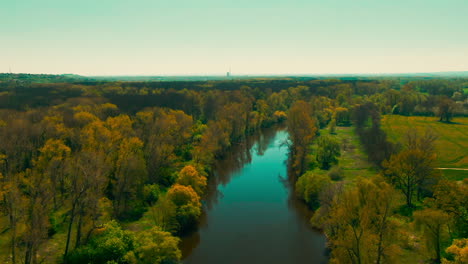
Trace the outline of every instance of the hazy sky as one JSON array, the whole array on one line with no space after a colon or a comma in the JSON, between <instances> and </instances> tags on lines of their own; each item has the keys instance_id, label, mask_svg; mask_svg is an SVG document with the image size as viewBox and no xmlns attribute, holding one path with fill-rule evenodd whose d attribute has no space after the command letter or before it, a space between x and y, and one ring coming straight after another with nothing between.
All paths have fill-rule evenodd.
<instances>
[{"instance_id":1,"label":"hazy sky","mask_svg":"<svg viewBox=\"0 0 468 264\"><path fill-rule=\"evenodd\" d=\"M280 74L414 72L468 70L468 0L0 0L0 72L18 72L41 73L73 73L87 75L123 75L224 74L231 66L233 74Z\"/></svg>"}]
</instances>

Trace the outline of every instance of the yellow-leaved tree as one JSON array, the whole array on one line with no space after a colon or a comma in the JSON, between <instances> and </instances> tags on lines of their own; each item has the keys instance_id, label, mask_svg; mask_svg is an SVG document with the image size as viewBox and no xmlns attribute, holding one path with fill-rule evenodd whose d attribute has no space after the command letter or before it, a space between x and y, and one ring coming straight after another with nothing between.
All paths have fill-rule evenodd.
<instances>
[{"instance_id":1,"label":"yellow-leaved tree","mask_svg":"<svg viewBox=\"0 0 468 264\"><path fill-rule=\"evenodd\" d=\"M177 179L177 183L181 185L187 186L191 186L199 196L203 195L207 185L207 178L199 173L195 166L191 165L187 165L180 171Z\"/></svg>"},{"instance_id":2,"label":"yellow-leaved tree","mask_svg":"<svg viewBox=\"0 0 468 264\"><path fill-rule=\"evenodd\" d=\"M192 227L197 222L198 218L201 214L201 207L200 198L191 186L184 186L179 184L175 184L168 190L167 194L168 198L175 204L176 208L176 218L180 226L180 230L179 231L183 232L188 229Z\"/></svg>"},{"instance_id":3,"label":"yellow-leaved tree","mask_svg":"<svg viewBox=\"0 0 468 264\"><path fill-rule=\"evenodd\" d=\"M329 244L332 251L330 263L399 263L394 260L399 255L400 249L397 245L398 235L397 225L392 218L398 205L396 193L392 186L384 181L381 177L376 177L372 180L366 179L359 179L354 188L346 190L335 198L328 217L324 224L325 230L329 239Z\"/></svg>"}]
</instances>

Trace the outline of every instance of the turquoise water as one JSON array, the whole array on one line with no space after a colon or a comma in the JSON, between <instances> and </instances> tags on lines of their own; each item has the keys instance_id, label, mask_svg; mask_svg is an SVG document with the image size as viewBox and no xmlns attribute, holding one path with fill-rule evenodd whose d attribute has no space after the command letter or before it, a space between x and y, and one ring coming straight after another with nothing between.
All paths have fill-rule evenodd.
<instances>
[{"instance_id":1,"label":"turquoise water","mask_svg":"<svg viewBox=\"0 0 468 264\"><path fill-rule=\"evenodd\" d=\"M325 263L325 238L318 232L311 229L307 223L311 213L292 194L287 175L287 166L288 150L284 143L288 136L286 130L269 129L248 138L245 142L233 148L229 155L217 164L215 176L210 178L208 195L204 204L204 212L198 231L184 238L182 244L184 263L188 264L195 263L209 264L214 263L234 264L259 263Z\"/></svg>"}]
</instances>

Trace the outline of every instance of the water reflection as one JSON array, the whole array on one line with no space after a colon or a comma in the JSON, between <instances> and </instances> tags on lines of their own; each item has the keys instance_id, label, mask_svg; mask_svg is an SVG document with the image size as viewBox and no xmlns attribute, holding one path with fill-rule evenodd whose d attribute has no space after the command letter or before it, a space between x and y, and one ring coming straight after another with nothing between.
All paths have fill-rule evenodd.
<instances>
[{"instance_id":1,"label":"water reflection","mask_svg":"<svg viewBox=\"0 0 468 264\"><path fill-rule=\"evenodd\" d=\"M204 212L201 218L198 230L183 238L182 247L184 263L291 263L324 263L326 260L324 256L325 240L321 234L311 229L308 223L311 213L304 204L298 201L294 195L291 181L287 175L287 149L281 143L288 137L283 128L270 128L250 136L244 141L234 146L225 158L217 163L215 167L215 174L209 179L208 188L204 203Z\"/></svg>"}]
</instances>

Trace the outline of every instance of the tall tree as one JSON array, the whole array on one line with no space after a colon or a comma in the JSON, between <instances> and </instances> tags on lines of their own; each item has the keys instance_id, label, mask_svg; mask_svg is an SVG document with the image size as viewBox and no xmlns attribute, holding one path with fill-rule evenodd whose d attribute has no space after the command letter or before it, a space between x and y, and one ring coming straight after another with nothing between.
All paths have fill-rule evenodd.
<instances>
[{"instance_id":1,"label":"tall tree","mask_svg":"<svg viewBox=\"0 0 468 264\"><path fill-rule=\"evenodd\" d=\"M117 155L117 159L115 164L114 177L112 181L112 192L114 199L114 203L115 213L117 217L124 217L133 210L138 209L139 201L142 202L143 185L146 180L147 174L145 162L143 155L143 142L136 137L122 139Z\"/></svg>"},{"instance_id":2,"label":"tall tree","mask_svg":"<svg viewBox=\"0 0 468 264\"><path fill-rule=\"evenodd\" d=\"M317 129L311 116L311 108L309 104L303 101L296 101L291 107L288 113L288 129L289 133L292 143L291 149L292 155L292 167L297 176L303 174L306 168L306 157L308 153L309 147L316 133Z\"/></svg>"},{"instance_id":3,"label":"tall tree","mask_svg":"<svg viewBox=\"0 0 468 264\"><path fill-rule=\"evenodd\" d=\"M362 179L358 180L356 187L344 191L342 194L335 198L328 217L324 224L332 252L332 263L394 263L394 257L398 255L399 249L395 244L396 236L396 227L392 220L396 207L398 206L396 193L391 185L386 183L382 178L378 177L372 180Z\"/></svg>"},{"instance_id":4,"label":"tall tree","mask_svg":"<svg viewBox=\"0 0 468 264\"><path fill-rule=\"evenodd\" d=\"M324 135L319 138L318 142L318 146L316 155L316 159L322 169L328 170L332 165L339 163L337 158L341 155L340 148L340 144L337 139L333 138L334 137Z\"/></svg>"},{"instance_id":5,"label":"tall tree","mask_svg":"<svg viewBox=\"0 0 468 264\"><path fill-rule=\"evenodd\" d=\"M175 184L168 190L167 195L170 200L174 203L177 209L176 213L176 217L180 225L180 231L183 232L188 229L192 227L196 222L201 213L201 207L200 198L194 190L190 186L186 186Z\"/></svg>"},{"instance_id":6,"label":"tall tree","mask_svg":"<svg viewBox=\"0 0 468 264\"><path fill-rule=\"evenodd\" d=\"M400 153L392 155L389 160L384 162L383 165L385 169L384 173L391 178L391 179L399 189L401 189L406 198L406 205L413 208L413 198L416 194L418 201L424 188L428 184L435 184L437 179L437 174L434 170L436 160L436 156L433 145L436 138L433 133L426 131L426 134L421 135L414 132L407 132L405 139L404 148Z\"/></svg>"},{"instance_id":7,"label":"tall tree","mask_svg":"<svg viewBox=\"0 0 468 264\"><path fill-rule=\"evenodd\" d=\"M442 180L434 187L434 192L433 199L426 199L425 202L427 201L430 206L446 212L453 220L454 227L453 227L451 232L454 237L468 237L468 185L467 181L461 182L446 180Z\"/></svg>"},{"instance_id":8,"label":"tall tree","mask_svg":"<svg viewBox=\"0 0 468 264\"><path fill-rule=\"evenodd\" d=\"M440 99L438 106L438 114L440 118L440 120L438 121L445 122L450 122L453 116L456 106L455 102L451 99L447 97L444 97Z\"/></svg>"},{"instance_id":9,"label":"tall tree","mask_svg":"<svg viewBox=\"0 0 468 264\"><path fill-rule=\"evenodd\" d=\"M69 192L69 201L70 205L68 229L64 255L66 256L70 248L72 229L76 223L76 231L75 248L81 245L83 231L83 227L85 220L89 220L93 226L89 232L96 227L95 222L101 212L100 212L98 204L103 195L106 182L106 177L109 171L109 164L106 164L104 154L86 151L78 153L69 161L68 172L69 184L68 188Z\"/></svg>"},{"instance_id":10,"label":"tall tree","mask_svg":"<svg viewBox=\"0 0 468 264\"><path fill-rule=\"evenodd\" d=\"M18 237L18 225L20 224L24 210L24 199L23 199L20 187L20 174L10 175L10 177L6 177L5 172L5 155L0 155L0 211L4 213L8 216L8 224L10 231L10 236L11 260L13 264L17 263Z\"/></svg>"},{"instance_id":11,"label":"tall tree","mask_svg":"<svg viewBox=\"0 0 468 264\"><path fill-rule=\"evenodd\" d=\"M429 208L423 210L414 212L414 217L417 225L422 229L424 237L426 241L427 247L430 252L432 251L433 259L435 263L441 263L441 259L442 247L443 242L447 240L448 236L448 223L450 219L450 216L444 212L440 210Z\"/></svg>"}]
</instances>

